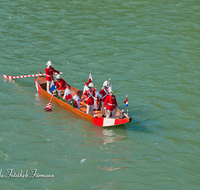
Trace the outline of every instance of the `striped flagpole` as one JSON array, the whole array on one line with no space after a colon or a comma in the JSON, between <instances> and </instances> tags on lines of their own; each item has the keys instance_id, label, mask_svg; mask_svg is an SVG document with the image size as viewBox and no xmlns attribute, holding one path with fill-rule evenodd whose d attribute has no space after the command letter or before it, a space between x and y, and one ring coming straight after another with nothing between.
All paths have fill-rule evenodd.
<instances>
[{"instance_id":1,"label":"striped flagpole","mask_svg":"<svg viewBox=\"0 0 200 190\"><path fill-rule=\"evenodd\" d=\"M97 86L95 86L96 91L95 92L95 104L96 114L96 118L97 116L97 111L98 107L97 102L98 104L97 99Z\"/></svg>"},{"instance_id":2,"label":"striped flagpole","mask_svg":"<svg viewBox=\"0 0 200 190\"><path fill-rule=\"evenodd\" d=\"M128 115L128 96L126 94L126 99L127 111L127 117Z\"/></svg>"},{"instance_id":3,"label":"striped flagpole","mask_svg":"<svg viewBox=\"0 0 200 190\"><path fill-rule=\"evenodd\" d=\"M12 76L2 75L3 77L9 80L14 79L22 78L33 77L41 76L45 76L47 74L30 74L32 75L28 75L16 76ZM52 73L55 74L59 74L57 73ZM59 73L62 74L62 72Z\"/></svg>"},{"instance_id":4,"label":"striped flagpole","mask_svg":"<svg viewBox=\"0 0 200 190\"><path fill-rule=\"evenodd\" d=\"M128 115L128 96L126 94L126 100L123 102L126 104L127 110L127 117Z\"/></svg>"}]
</instances>

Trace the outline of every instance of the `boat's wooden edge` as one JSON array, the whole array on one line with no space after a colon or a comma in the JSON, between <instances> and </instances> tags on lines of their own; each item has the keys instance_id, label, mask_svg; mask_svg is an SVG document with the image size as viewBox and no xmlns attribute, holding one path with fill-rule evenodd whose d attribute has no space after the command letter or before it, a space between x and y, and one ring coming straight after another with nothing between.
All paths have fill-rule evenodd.
<instances>
[{"instance_id":1,"label":"boat's wooden edge","mask_svg":"<svg viewBox=\"0 0 200 190\"><path fill-rule=\"evenodd\" d=\"M128 116L125 116L125 118L111 118L95 117L84 112L76 108L74 108L70 105L68 103L64 102L56 97L55 96L52 98L52 102L56 104L74 114L82 118L86 119L96 125L103 127L107 127L112 126L119 125L131 122L132 119ZM52 95L46 92L47 91L42 88L46 85L46 81L45 77L38 77L34 78L36 88L39 94L48 100L50 100ZM78 94L80 98L83 98L83 95L82 91L70 85L72 94L74 97L75 92L78 92ZM117 108L117 113L120 114L123 112Z\"/></svg>"}]
</instances>

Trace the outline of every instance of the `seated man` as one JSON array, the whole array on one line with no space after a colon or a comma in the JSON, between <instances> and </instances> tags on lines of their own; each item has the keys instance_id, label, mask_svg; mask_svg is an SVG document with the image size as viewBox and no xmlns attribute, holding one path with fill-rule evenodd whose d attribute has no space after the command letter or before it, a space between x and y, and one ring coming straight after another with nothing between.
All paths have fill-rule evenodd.
<instances>
[{"instance_id":1,"label":"seated man","mask_svg":"<svg viewBox=\"0 0 200 190\"><path fill-rule=\"evenodd\" d=\"M69 85L67 85L64 93L63 99L67 99L65 100L71 102L72 96L71 90L69 89Z\"/></svg>"},{"instance_id":2,"label":"seated man","mask_svg":"<svg viewBox=\"0 0 200 190\"><path fill-rule=\"evenodd\" d=\"M106 104L107 106L107 113L106 118L109 118L111 114L112 111L112 117L115 117L117 107L118 107L115 95L113 95L112 91L112 87L108 87L110 88L108 90L109 94L106 98L104 102L104 109L106 109Z\"/></svg>"},{"instance_id":3,"label":"seated man","mask_svg":"<svg viewBox=\"0 0 200 190\"><path fill-rule=\"evenodd\" d=\"M75 92L75 96L73 98L75 107L76 106L79 110L80 106L80 101L81 103L80 98L81 97L79 97L77 92Z\"/></svg>"},{"instance_id":4,"label":"seated man","mask_svg":"<svg viewBox=\"0 0 200 190\"><path fill-rule=\"evenodd\" d=\"M65 80L62 79L60 75L57 75L56 78L57 81L55 86L56 86L58 93L59 96L61 96L61 92L64 91L65 91L67 85L68 85Z\"/></svg>"}]
</instances>

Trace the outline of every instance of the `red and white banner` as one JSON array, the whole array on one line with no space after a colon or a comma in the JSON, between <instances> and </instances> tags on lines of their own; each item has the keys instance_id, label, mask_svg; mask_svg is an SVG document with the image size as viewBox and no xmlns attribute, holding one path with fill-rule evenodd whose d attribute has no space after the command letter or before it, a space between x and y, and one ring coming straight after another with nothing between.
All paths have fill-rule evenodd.
<instances>
[{"instance_id":1,"label":"red and white banner","mask_svg":"<svg viewBox=\"0 0 200 190\"><path fill-rule=\"evenodd\" d=\"M88 82L88 84L92 82L93 81L91 73L91 70L90 72Z\"/></svg>"}]
</instances>

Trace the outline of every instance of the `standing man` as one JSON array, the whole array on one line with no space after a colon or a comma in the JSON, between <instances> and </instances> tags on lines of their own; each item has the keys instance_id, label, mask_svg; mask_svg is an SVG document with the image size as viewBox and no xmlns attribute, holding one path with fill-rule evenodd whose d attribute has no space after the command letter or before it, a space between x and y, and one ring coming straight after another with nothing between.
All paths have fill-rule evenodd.
<instances>
[{"instance_id":1,"label":"standing man","mask_svg":"<svg viewBox=\"0 0 200 190\"><path fill-rule=\"evenodd\" d=\"M102 117L106 117L103 115L105 114L104 105L105 100L108 95L109 95L108 91L107 87L108 89L108 81L105 81L103 84L103 86L99 93L100 93L102 97L101 104Z\"/></svg>"},{"instance_id":2,"label":"standing man","mask_svg":"<svg viewBox=\"0 0 200 190\"><path fill-rule=\"evenodd\" d=\"M113 95L112 91L112 87L108 87L110 88L108 90L109 94L106 98L104 104L104 109L106 109L106 103L107 105L107 113L106 118L109 118L112 111L112 117L115 117L117 107L118 107L115 95Z\"/></svg>"},{"instance_id":3,"label":"standing man","mask_svg":"<svg viewBox=\"0 0 200 190\"><path fill-rule=\"evenodd\" d=\"M57 83L56 81L56 85L55 85L58 91L58 96L61 96L61 92L64 91L65 91L67 85L68 85L65 80L62 79L59 73L56 77Z\"/></svg>"},{"instance_id":4,"label":"standing man","mask_svg":"<svg viewBox=\"0 0 200 190\"><path fill-rule=\"evenodd\" d=\"M88 86L89 89L88 90L84 92L84 95L88 96L87 97L86 101L87 109L86 113L88 114L92 113L90 114L93 115L94 99L95 94L93 90L92 91L93 85L93 83L90 83Z\"/></svg>"},{"instance_id":5,"label":"standing man","mask_svg":"<svg viewBox=\"0 0 200 190\"><path fill-rule=\"evenodd\" d=\"M46 89L49 94L51 94L50 91L51 86L54 84L53 72L55 72L59 74L60 72L56 70L52 67L52 63L53 62L49 61L47 63L47 68L45 70L46 76L47 86L46 84Z\"/></svg>"}]
</instances>

